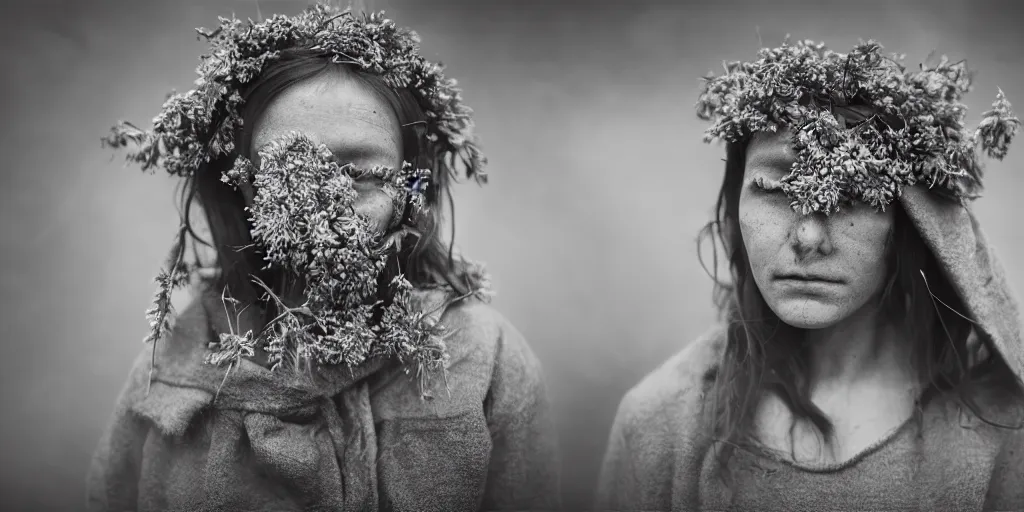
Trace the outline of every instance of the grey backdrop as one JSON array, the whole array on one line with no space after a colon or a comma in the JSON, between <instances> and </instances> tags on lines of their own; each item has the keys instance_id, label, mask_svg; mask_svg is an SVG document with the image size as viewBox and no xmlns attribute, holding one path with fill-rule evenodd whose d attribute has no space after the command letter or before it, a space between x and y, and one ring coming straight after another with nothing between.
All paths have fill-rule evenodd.
<instances>
[{"instance_id":1,"label":"grey backdrop","mask_svg":"<svg viewBox=\"0 0 1024 512\"><path fill-rule=\"evenodd\" d=\"M1000 88L1024 110L1024 45L1016 6L988 1L795 2L717 1L695 6L677 2L546 3L517 1L377 0L367 4L420 31L427 56L440 57L463 86L491 162L491 186L464 185L456 190L457 241L470 256L489 262L499 294L494 304L525 333L546 368L563 443L566 503L577 508L588 500L617 402L630 386L709 326L715 317L710 305L710 282L696 262L695 234L708 217L721 174L721 147L701 144L702 126L693 113L699 78L726 60L751 58L760 40L776 45L788 31L799 38L823 39L842 51L861 38L875 38L916 65L933 50L966 59L979 74L970 104L972 126ZM119 118L147 124L170 89L187 90L202 47L191 29L215 24L217 15L257 16L255 1L26 1L5 4L1 14L3 126L0 138L2 255L3 411L2 483L4 510L77 510L87 461L147 327L143 313L154 291L152 280L177 224L169 177L145 175L99 147L99 137ZM989 164L987 195L977 208L1017 290L1024 289L1024 239L1019 218L1024 187L1024 140L1019 140L1005 162ZM308 1L260 0L261 14L299 11Z\"/></svg>"}]
</instances>

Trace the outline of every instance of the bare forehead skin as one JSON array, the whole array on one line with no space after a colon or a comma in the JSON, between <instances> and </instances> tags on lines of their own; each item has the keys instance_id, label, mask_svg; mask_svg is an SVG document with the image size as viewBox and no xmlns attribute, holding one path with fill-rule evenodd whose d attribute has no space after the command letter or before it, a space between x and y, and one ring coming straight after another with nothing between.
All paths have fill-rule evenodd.
<instances>
[{"instance_id":1,"label":"bare forehead skin","mask_svg":"<svg viewBox=\"0 0 1024 512\"><path fill-rule=\"evenodd\" d=\"M755 169L766 171L780 171L788 173L797 156L791 144L792 131L787 129L773 133L769 132L760 132L753 135L747 148L746 170Z\"/></svg>"},{"instance_id":2,"label":"bare forehead skin","mask_svg":"<svg viewBox=\"0 0 1024 512\"><path fill-rule=\"evenodd\" d=\"M319 143L326 144L341 162L360 164L399 166L401 157L400 130L398 119L391 106L368 85L344 71L330 71L291 85L274 98L255 123L251 145L255 152L271 141L291 131L299 131Z\"/></svg>"}]
</instances>

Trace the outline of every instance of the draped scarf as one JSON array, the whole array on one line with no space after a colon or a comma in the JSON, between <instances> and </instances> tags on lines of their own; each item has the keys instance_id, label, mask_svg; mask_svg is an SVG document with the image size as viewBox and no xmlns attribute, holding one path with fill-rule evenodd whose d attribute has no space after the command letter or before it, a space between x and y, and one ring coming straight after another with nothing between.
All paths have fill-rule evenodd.
<instances>
[{"instance_id":1,"label":"draped scarf","mask_svg":"<svg viewBox=\"0 0 1024 512\"><path fill-rule=\"evenodd\" d=\"M398 365L396 361L376 360L357 368L325 367L302 375L291 370L273 371L247 359L239 360L225 377L226 368L207 364L202 360L209 351L201 340L215 339L218 334L231 329L218 296L206 292L197 306L182 314L173 337L158 344L150 390L143 386L136 392L144 394L133 408L149 418L170 438L186 436L185 442L198 445L205 453L200 464L185 470L203 472L193 477L196 485L184 489L168 482L154 483L155 488L168 484L176 489L166 496L168 507L201 505L204 510L251 510L278 506L303 510L378 511L377 441L370 401L371 376ZM245 330L257 325L258 312L246 310L235 328ZM443 304L449 295L439 290L423 295L422 303ZM197 434L194 429L196 415L202 415L203 433ZM190 435L202 435L206 442L194 443Z\"/></svg>"}]
</instances>

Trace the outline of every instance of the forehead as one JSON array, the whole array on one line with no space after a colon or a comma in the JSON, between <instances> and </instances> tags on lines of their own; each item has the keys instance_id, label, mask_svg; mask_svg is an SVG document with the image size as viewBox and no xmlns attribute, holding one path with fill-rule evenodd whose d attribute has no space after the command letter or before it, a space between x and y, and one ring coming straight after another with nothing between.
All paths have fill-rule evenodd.
<instances>
[{"instance_id":1,"label":"forehead","mask_svg":"<svg viewBox=\"0 0 1024 512\"><path fill-rule=\"evenodd\" d=\"M256 151L269 142L291 131L298 131L318 142L327 145L341 161L393 165L400 156L400 128L396 114L386 100L366 83L347 73L329 72L306 79L288 87L275 97L255 122L251 147Z\"/></svg>"},{"instance_id":2,"label":"forehead","mask_svg":"<svg viewBox=\"0 0 1024 512\"><path fill-rule=\"evenodd\" d=\"M746 169L756 168L770 170L775 169L788 171L796 159L796 154L793 148L792 139L792 130L781 130L777 132L760 132L753 135L747 148L746 159Z\"/></svg>"}]
</instances>

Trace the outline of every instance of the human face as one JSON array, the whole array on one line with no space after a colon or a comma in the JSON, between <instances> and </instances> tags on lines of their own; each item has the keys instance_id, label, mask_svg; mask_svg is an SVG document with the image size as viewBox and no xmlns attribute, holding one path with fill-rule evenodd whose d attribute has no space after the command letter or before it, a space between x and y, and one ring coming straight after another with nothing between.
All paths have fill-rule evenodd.
<instances>
[{"instance_id":1,"label":"human face","mask_svg":"<svg viewBox=\"0 0 1024 512\"><path fill-rule=\"evenodd\" d=\"M351 163L358 168L367 169L376 166L386 166L398 169L402 164L400 126L396 115L386 100L368 86L345 70L338 69L306 79L287 88L273 99L254 125L251 145L255 153L266 144L295 130L330 149L339 164ZM359 195L354 205L355 213L366 218L371 228L383 233L391 223L395 210L393 199L384 189L380 180L367 175L356 180L354 187ZM251 204L254 196L252 189L243 189L247 204ZM259 166L258 153L250 156L255 165Z\"/></svg>"},{"instance_id":2,"label":"human face","mask_svg":"<svg viewBox=\"0 0 1024 512\"><path fill-rule=\"evenodd\" d=\"M887 243L893 222L892 209L881 214L871 207L860 203L847 205L828 216L818 213L803 216L789 206L790 199L780 190L764 190L756 184L757 179L779 180L787 174L796 157L790 142L791 131L774 134L759 134L753 138L747 150L745 171L739 202L739 226L754 280L769 307L786 323L798 328L815 329L832 327L867 307L876 306L888 272L886 261Z\"/></svg>"}]
</instances>

